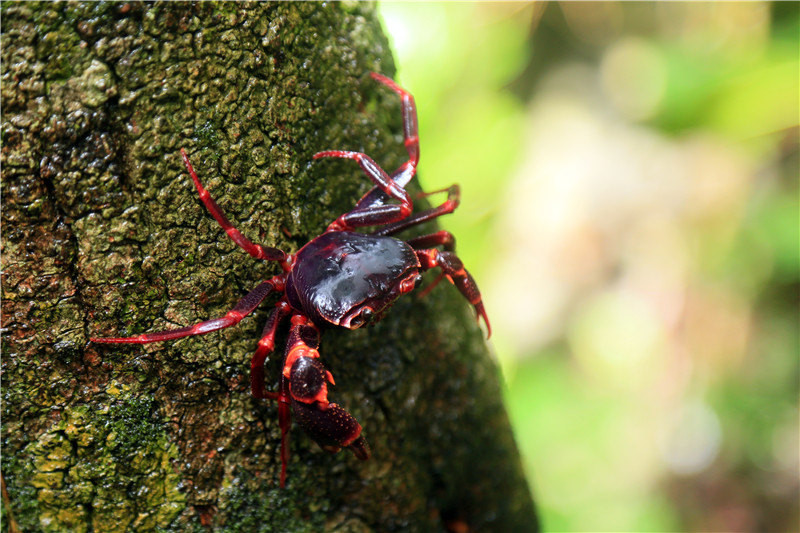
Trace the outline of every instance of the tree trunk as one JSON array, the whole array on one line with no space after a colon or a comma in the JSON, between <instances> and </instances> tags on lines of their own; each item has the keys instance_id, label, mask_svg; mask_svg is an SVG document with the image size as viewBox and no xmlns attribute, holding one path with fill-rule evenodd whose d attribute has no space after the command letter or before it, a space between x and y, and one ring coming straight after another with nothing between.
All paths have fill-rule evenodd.
<instances>
[{"instance_id":1,"label":"tree trunk","mask_svg":"<svg viewBox=\"0 0 800 533\"><path fill-rule=\"evenodd\" d=\"M293 430L287 488L278 488L280 435L275 402L252 399L249 392L249 362L270 303L237 326L204 336L143 346L89 344L90 335L121 336L186 325L224 314L248 290L279 271L276 264L254 261L227 237L201 204L178 153L184 146L202 180L238 228L254 241L294 252L355 202L371 185L352 161L310 159L324 148L365 151L390 170L405 160L397 95L369 79L369 70L394 75L394 64L371 3L260 3L2 3L3 442L4 522L8 531L114 531L222 529L232 531L519 531L536 529L536 519L502 403L497 373L467 302L446 283L426 297L405 296L377 326L354 332L332 329L324 333L320 352L337 381L330 396L359 418L374 455L363 463L347 452L327 455L298 429ZM269 366L270 386L277 384L284 333Z\"/></svg>"}]
</instances>

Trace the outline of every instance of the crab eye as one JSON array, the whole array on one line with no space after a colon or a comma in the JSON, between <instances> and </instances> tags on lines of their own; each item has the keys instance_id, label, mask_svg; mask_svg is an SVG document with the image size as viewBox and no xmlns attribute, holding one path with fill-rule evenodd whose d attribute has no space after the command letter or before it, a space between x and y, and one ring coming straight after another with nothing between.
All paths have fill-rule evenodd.
<instances>
[{"instance_id":1,"label":"crab eye","mask_svg":"<svg viewBox=\"0 0 800 533\"><path fill-rule=\"evenodd\" d=\"M419 286L422 284L422 275L420 274L419 273L415 279L414 285L415 289L420 287Z\"/></svg>"},{"instance_id":2,"label":"crab eye","mask_svg":"<svg viewBox=\"0 0 800 533\"><path fill-rule=\"evenodd\" d=\"M373 309L369 307L364 307L357 313L359 314L354 315L350 321L350 329L356 329L367 324L374 318L375 314Z\"/></svg>"}]
</instances>

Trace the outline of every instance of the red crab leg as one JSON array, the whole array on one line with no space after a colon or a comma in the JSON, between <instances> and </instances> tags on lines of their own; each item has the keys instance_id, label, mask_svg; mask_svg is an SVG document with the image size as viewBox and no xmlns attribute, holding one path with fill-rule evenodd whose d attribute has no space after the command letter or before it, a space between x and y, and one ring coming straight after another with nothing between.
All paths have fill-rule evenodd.
<instances>
[{"instance_id":1,"label":"red crab leg","mask_svg":"<svg viewBox=\"0 0 800 533\"><path fill-rule=\"evenodd\" d=\"M402 105L404 132L404 143L409 155L409 159L406 165L414 168L418 163L420 154L418 132L417 113L414 99L412 94L398 85L394 81L387 77L375 72L371 72L370 76L377 81L388 87L400 96Z\"/></svg>"},{"instance_id":2,"label":"red crab leg","mask_svg":"<svg viewBox=\"0 0 800 533\"><path fill-rule=\"evenodd\" d=\"M455 237L448 231L442 230L432 234L424 235L407 240L406 243L416 250L441 245L447 252L454 252L455 248ZM423 298L429 294L445 277L445 273L443 270L434 280L418 293L418 298Z\"/></svg>"},{"instance_id":3,"label":"red crab leg","mask_svg":"<svg viewBox=\"0 0 800 533\"><path fill-rule=\"evenodd\" d=\"M423 298L427 296L445 277L444 272L440 272L438 276L428 285L418 293L418 297Z\"/></svg>"},{"instance_id":4,"label":"red crab leg","mask_svg":"<svg viewBox=\"0 0 800 533\"><path fill-rule=\"evenodd\" d=\"M281 262L285 272L291 268L288 262L288 255L280 249L255 244L248 239L237 229L232 224L228 219L220 207L210 195L208 191L204 188L190 162L185 150L181 147L181 154L185 165L197 189L201 200L213 217L225 231L234 242L254 258L264 260L277 261Z\"/></svg>"},{"instance_id":5,"label":"red crab leg","mask_svg":"<svg viewBox=\"0 0 800 533\"><path fill-rule=\"evenodd\" d=\"M412 94L398 85L394 81L387 77L371 71L370 75L375 80L391 89L400 96L401 100L403 118L404 140L404 144L409 155L408 161L399 167L392 175L393 180L404 188L413 177L420 158L420 148L419 144L417 112L414 98Z\"/></svg>"},{"instance_id":6,"label":"red crab leg","mask_svg":"<svg viewBox=\"0 0 800 533\"><path fill-rule=\"evenodd\" d=\"M252 395L256 398L267 398L275 400L279 399L279 393L271 392L265 390L264 381L264 363L267 357L274 349L276 331L281 321L290 313L291 309L289 305L286 301L281 300L276 305L265 324L262 335L251 361L251 389Z\"/></svg>"},{"instance_id":7,"label":"red crab leg","mask_svg":"<svg viewBox=\"0 0 800 533\"><path fill-rule=\"evenodd\" d=\"M276 276L270 280L264 281L242 298L231 311L222 317L204 321L194 325L180 328L143 334L131 337L90 338L90 342L101 343L119 343L142 344L157 342L204 334L226 328L235 325L243 318L248 315L274 290L282 290L284 285L283 276Z\"/></svg>"},{"instance_id":8,"label":"red crab leg","mask_svg":"<svg viewBox=\"0 0 800 533\"><path fill-rule=\"evenodd\" d=\"M413 226L433 219L443 215L452 213L458 206L460 202L460 190L458 185L455 184L446 189L423 194L422 196L428 196L442 192L448 192L447 200L437 207L416 213L400 221L389 224L378 229L371 234L376 235L393 235Z\"/></svg>"},{"instance_id":9,"label":"red crab leg","mask_svg":"<svg viewBox=\"0 0 800 533\"><path fill-rule=\"evenodd\" d=\"M280 452L281 464L280 487L284 489L285 485L287 468L290 455L289 446L289 433L291 426L290 394L289 389L289 380L281 375L280 387L280 391L277 398L278 404L279 426L281 431L281 448Z\"/></svg>"},{"instance_id":10,"label":"red crab leg","mask_svg":"<svg viewBox=\"0 0 800 533\"><path fill-rule=\"evenodd\" d=\"M349 447L357 457L363 460L368 459L370 454L368 445L361 433L361 427L352 415L335 403L328 402L327 383L333 384L333 377L324 367L319 358L319 330L309 319L300 314L295 314L291 320L292 324L289 335L281 381L281 388L278 395L279 407L279 423L281 430L281 487L284 486L289 455L288 438L291 422L289 404L299 424L312 439L327 451L335 452L344 447Z\"/></svg>"},{"instance_id":11,"label":"red crab leg","mask_svg":"<svg viewBox=\"0 0 800 533\"><path fill-rule=\"evenodd\" d=\"M352 229L359 227L395 222L408 216L413 211L413 204L410 197L406 191L389 177L384 170L367 155L359 152L341 151L333 150L316 153L312 158L333 157L356 160L364 172L380 189L384 193L390 197L399 200L400 204L370 206L356 209L341 216L328 227L327 231L340 231Z\"/></svg>"},{"instance_id":12,"label":"red crab leg","mask_svg":"<svg viewBox=\"0 0 800 533\"><path fill-rule=\"evenodd\" d=\"M291 320L292 324L287 342L283 369L281 375L279 392L274 399L271 394L267 396L278 401L279 426L281 431L281 449L280 453L281 463L280 485L281 489L285 486L287 467L290 454L289 449L289 432L291 428L291 406L290 376L291 368L295 360L301 355L309 357L319 357L317 349L319 338L319 331L307 318L299 314L295 314ZM308 325L304 341L300 334L300 328Z\"/></svg>"},{"instance_id":13,"label":"red crab leg","mask_svg":"<svg viewBox=\"0 0 800 533\"><path fill-rule=\"evenodd\" d=\"M380 74L374 72L370 73L372 78L388 87L401 96L404 130L404 143L410 158L392 174L392 180L403 188L408 184L415 174L420 155L417 114L414 98L409 92L399 86L392 80ZM382 204L386 195L376 186L363 196L356 205L356 209Z\"/></svg>"},{"instance_id":14,"label":"red crab leg","mask_svg":"<svg viewBox=\"0 0 800 533\"><path fill-rule=\"evenodd\" d=\"M454 253L435 249L417 250L416 254L420 261L423 270L439 267L448 279L474 307L478 316L483 319L487 327L488 333L487 337L491 337L491 327L483 305L480 292L472 277L464 267L462 262Z\"/></svg>"},{"instance_id":15,"label":"red crab leg","mask_svg":"<svg viewBox=\"0 0 800 533\"><path fill-rule=\"evenodd\" d=\"M448 231L442 230L431 234L424 235L407 240L406 243L416 249L429 248L433 246L441 245L446 251L453 252L455 249L455 237Z\"/></svg>"}]
</instances>

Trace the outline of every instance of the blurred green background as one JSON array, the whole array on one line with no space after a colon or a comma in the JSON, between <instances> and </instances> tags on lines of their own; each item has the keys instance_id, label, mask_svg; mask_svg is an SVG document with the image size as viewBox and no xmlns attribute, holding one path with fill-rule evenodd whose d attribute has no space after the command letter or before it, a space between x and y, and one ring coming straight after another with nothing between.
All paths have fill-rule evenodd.
<instances>
[{"instance_id":1,"label":"blurred green background","mask_svg":"<svg viewBox=\"0 0 800 533\"><path fill-rule=\"evenodd\" d=\"M798 63L800 23L797 3L382 3L379 7L397 59L399 82L414 93L419 108L421 147L420 182L430 191L458 182L462 187L462 207L441 223L457 236L459 254L480 284L494 329L491 343L504 373L508 410L546 531L799 531L798 360L799 230L798 197Z\"/></svg>"}]
</instances>

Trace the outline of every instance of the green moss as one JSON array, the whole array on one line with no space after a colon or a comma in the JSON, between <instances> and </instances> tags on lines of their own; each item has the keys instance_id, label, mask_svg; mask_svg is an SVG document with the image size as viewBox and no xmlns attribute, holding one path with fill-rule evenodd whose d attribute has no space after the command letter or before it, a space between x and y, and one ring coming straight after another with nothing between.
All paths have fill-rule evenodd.
<instances>
[{"instance_id":1,"label":"green moss","mask_svg":"<svg viewBox=\"0 0 800 533\"><path fill-rule=\"evenodd\" d=\"M209 150L213 159L218 160L219 156L216 150L220 145L220 137L217 126L208 119L193 131L198 140L201 147Z\"/></svg>"},{"instance_id":2,"label":"green moss","mask_svg":"<svg viewBox=\"0 0 800 533\"><path fill-rule=\"evenodd\" d=\"M133 460L138 461L141 456L140 452L142 448L149 448L161 437L164 431L163 425L157 418L153 399L149 397L131 397L125 399L121 402L112 404L105 416L105 425L109 432L106 440L114 457L120 460L130 459L131 454L136 453L137 457Z\"/></svg>"},{"instance_id":3,"label":"green moss","mask_svg":"<svg viewBox=\"0 0 800 533\"><path fill-rule=\"evenodd\" d=\"M289 491L277 489L265 490L246 472L239 470L236 477L220 491L221 510L225 512L227 518L221 530L227 532L279 533L288 531L300 533L322 531L324 523L319 512L307 516L298 510Z\"/></svg>"},{"instance_id":4,"label":"green moss","mask_svg":"<svg viewBox=\"0 0 800 533\"><path fill-rule=\"evenodd\" d=\"M130 525L134 530L168 526L185 506L185 497L178 489L180 481L170 462L177 458L177 448L168 441L163 423L155 415L153 400L129 396L125 388L114 383L108 391L111 401L106 410L91 410L86 406L62 411L61 420L25 449L20 456L31 458L27 468L9 468L14 474L8 480L13 495L12 508L16 517L38 516L38 525L24 517L20 522L31 526L30 530L57 531L126 531Z\"/></svg>"},{"instance_id":5,"label":"green moss","mask_svg":"<svg viewBox=\"0 0 800 533\"><path fill-rule=\"evenodd\" d=\"M37 531L39 527L40 506L39 501L40 490L29 484L18 482L20 473L25 471L27 464L19 455L2 453L2 462L3 479L6 484L9 494L13 495L9 505L4 501L0 509L2 513L2 523L7 529L12 517L22 531Z\"/></svg>"}]
</instances>

